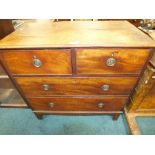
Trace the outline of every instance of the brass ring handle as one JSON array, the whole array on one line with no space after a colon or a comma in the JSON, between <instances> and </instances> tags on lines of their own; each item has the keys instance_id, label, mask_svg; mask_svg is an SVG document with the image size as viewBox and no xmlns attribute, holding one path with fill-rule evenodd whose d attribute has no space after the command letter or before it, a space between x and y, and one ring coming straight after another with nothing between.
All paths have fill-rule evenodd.
<instances>
[{"instance_id":1,"label":"brass ring handle","mask_svg":"<svg viewBox=\"0 0 155 155\"><path fill-rule=\"evenodd\" d=\"M116 59L112 57L110 59L109 57L106 61L106 65L109 67L111 67L115 66L116 63Z\"/></svg>"},{"instance_id":2,"label":"brass ring handle","mask_svg":"<svg viewBox=\"0 0 155 155\"><path fill-rule=\"evenodd\" d=\"M49 107L53 108L55 104L52 102L51 102L47 105L49 105Z\"/></svg>"},{"instance_id":3,"label":"brass ring handle","mask_svg":"<svg viewBox=\"0 0 155 155\"><path fill-rule=\"evenodd\" d=\"M49 90L49 85L48 84L44 84L42 85L44 90L46 91Z\"/></svg>"},{"instance_id":4,"label":"brass ring handle","mask_svg":"<svg viewBox=\"0 0 155 155\"><path fill-rule=\"evenodd\" d=\"M37 67L38 68L42 66L42 64L41 60L40 60L37 58L35 57L37 56L33 56L33 61L32 59L33 66Z\"/></svg>"},{"instance_id":5,"label":"brass ring handle","mask_svg":"<svg viewBox=\"0 0 155 155\"><path fill-rule=\"evenodd\" d=\"M105 84L101 86L101 89L104 91L108 91L110 86L106 84Z\"/></svg>"},{"instance_id":6,"label":"brass ring handle","mask_svg":"<svg viewBox=\"0 0 155 155\"><path fill-rule=\"evenodd\" d=\"M102 103L98 103L97 106L99 108L103 108L105 104L101 102Z\"/></svg>"}]
</instances>

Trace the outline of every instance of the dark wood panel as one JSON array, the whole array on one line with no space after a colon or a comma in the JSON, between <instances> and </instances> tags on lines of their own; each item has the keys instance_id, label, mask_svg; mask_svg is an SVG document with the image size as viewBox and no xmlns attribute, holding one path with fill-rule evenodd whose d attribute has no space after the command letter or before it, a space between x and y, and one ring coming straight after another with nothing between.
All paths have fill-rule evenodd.
<instances>
[{"instance_id":1,"label":"dark wood panel","mask_svg":"<svg viewBox=\"0 0 155 155\"><path fill-rule=\"evenodd\" d=\"M70 50L62 50L58 49L60 50L10 50L4 51L1 53L3 60L5 64L13 74L62 74L60 75L66 74L70 74L72 73L71 62ZM39 67L35 67L33 63L34 60L41 61L41 66Z\"/></svg>"},{"instance_id":2,"label":"dark wood panel","mask_svg":"<svg viewBox=\"0 0 155 155\"><path fill-rule=\"evenodd\" d=\"M64 98L61 97L57 98L29 98L28 100L31 105L35 111L40 110L51 111L55 110L53 111L121 111L123 108L127 99L126 97L102 97L90 98L92 97L86 98L79 97L71 98Z\"/></svg>"},{"instance_id":3,"label":"dark wood panel","mask_svg":"<svg viewBox=\"0 0 155 155\"><path fill-rule=\"evenodd\" d=\"M14 26L13 28L12 20L8 19L0 19L0 39L1 39L7 35L14 31Z\"/></svg>"},{"instance_id":4,"label":"dark wood panel","mask_svg":"<svg viewBox=\"0 0 155 155\"><path fill-rule=\"evenodd\" d=\"M95 78L91 77L81 78L70 78L66 77L62 78L42 77L33 77L25 78L19 77L14 79L17 81L17 82L21 87L26 96L43 96L62 95L128 95L131 91L137 80L137 78L135 77L109 77ZM103 90L103 85L109 85L109 89L106 91ZM45 85L48 85L48 90L44 90Z\"/></svg>"},{"instance_id":5,"label":"dark wood panel","mask_svg":"<svg viewBox=\"0 0 155 155\"><path fill-rule=\"evenodd\" d=\"M76 51L77 57L77 73L80 74L140 74L144 64L150 53L148 49L124 49L106 48L104 49L77 49L77 53ZM107 65L109 58L113 58L116 62L115 61L114 66L109 66Z\"/></svg>"}]
</instances>

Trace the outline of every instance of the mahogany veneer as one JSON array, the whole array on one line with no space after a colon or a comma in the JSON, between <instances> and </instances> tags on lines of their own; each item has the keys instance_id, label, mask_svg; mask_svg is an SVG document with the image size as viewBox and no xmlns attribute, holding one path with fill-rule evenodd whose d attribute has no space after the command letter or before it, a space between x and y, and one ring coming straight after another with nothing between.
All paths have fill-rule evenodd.
<instances>
[{"instance_id":1,"label":"mahogany veneer","mask_svg":"<svg viewBox=\"0 0 155 155\"><path fill-rule=\"evenodd\" d=\"M71 74L71 59L70 50L61 50L56 49L58 50L8 50L4 52L3 51L2 57L5 62L5 63L11 72L11 73L16 75L16 74L20 75L21 74L28 74L26 75L33 74L55 74L53 75L60 74ZM34 67L32 61L34 57L41 60L42 61L42 65L40 68Z\"/></svg>"},{"instance_id":2,"label":"mahogany veneer","mask_svg":"<svg viewBox=\"0 0 155 155\"><path fill-rule=\"evenodd\" d=\"M77 70L78 74L140 74L141 70L142 69L149 54L148 49L121 49L117 48L103 49L97 48L99 49L78 49L77 52ZM106 60L111 57L114 57L117 61L114 67L108 67L106 64Z\"/></svg>"},{"instance_id":3,"label":"mahogany veneer","mask_svg":"<svg viewBox=\"0 0 155 155\"><path fill-rule=\"evenodd\" d=\"M131 91L137 80L137 78L135 77L122 77L124 78L118 77L95 77L97 78L91 77L80 77L72 78L64 77L60 78L54 77L28 77L30 78L24 77L17 77L19 78L15 78L16 82L19 84L23 91L26 96L44 96L63 95L129 95ZM109 85L109 89L105 92L102 88L104 84ZM44 84L48 84L49 87L48 90L44 90Z\"/></svg>"},{"instance_id":4,"label":"mahogany veneer","mask_svg":"<svg viewBox=\"0 0 155 155\"><path fill-rule=\"evenodd\" d=\"M124 106L125 102L127 101L127 97L86 97L88 98L82 97L55 97L51 98L31 98L27 99L32 103L32 107L36 110L43 111L49 110L47 111L118 111L120 112ZM101 104L104 103L104 105Z\"/></svg>"},{"instance_id":5,"label":"mahogany veneer","mask_svg":"<svg viewBox=\"0 0 155 155\"><path fill-rule=\"evenodd\" d=\"M93 21L89 22L85 21L65 22L36 21L38 22L27 23L22 27L13 33L4 38L0 43L0 59L3 66L27 104L30 106L38 118L40 118L45 114L96 114L112 114L116 120L121 112L122 114L125 104L127 103L132 92L144 70L153 52L155 45L153 41L146 35L131 24L126 21Z\"/></svg>"}]
</instances>

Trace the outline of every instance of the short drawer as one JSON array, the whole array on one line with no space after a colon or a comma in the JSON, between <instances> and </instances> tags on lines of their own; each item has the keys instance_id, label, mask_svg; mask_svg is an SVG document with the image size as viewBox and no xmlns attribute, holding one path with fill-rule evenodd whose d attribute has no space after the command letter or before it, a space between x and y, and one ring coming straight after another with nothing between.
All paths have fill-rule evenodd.
<instances>
[{"instance_id":1,"label":"short drawer","mask_svg":"<svg viewBox=\"0 0 155 155\"><path fill-rule=\"evenodd\" d=\"M2 52L2 58L4 62L6 67L13 73L11 74L40 74L72 74L71 65L71 61L70 50L60 50L56 49L58 50L9 50Z\"/></svg>"},{"instance_id":2,"label":"short drawer","mask_svg":"<svg viewBox=\"0 0 155 155\"><path fill-rule=\"evenodd\" d=\"M77 49L76 55L77 71L78 74L139 74L141 71L145 63L147 58L148 58L149 54L150 53L148 49L112 49L107 48L103 49Z\"/></svg>"},{"instance_id":3,"label":"short drawer","mask_svg":"<svg viewBox=\"0 0 155 155\"><path fill-rule=\"evenodd\" d=\"M78 97L68 98L64 98L61 97L57 98L29 98L28 100L33 110L38 111L77 111L122 111L127 99L126 97L100 97L92 98L94 97L82 98Z\"/></svg>"},{"instance_id":4,"label":"short drawer","mask_svg":"<svg viewBox=\"0 0 155 155\"><path fill-rule=\"evenodd\" d=\"M63 95L128 95L131 91L137 80L137 78L135 77L103 77L87 78L83 77L79 78L73 78L65 77L61 78L47 77L17 77L19 78L15 78L17 83L19 84L26 96L42 96Z\"/></svg>"}]
</instances>

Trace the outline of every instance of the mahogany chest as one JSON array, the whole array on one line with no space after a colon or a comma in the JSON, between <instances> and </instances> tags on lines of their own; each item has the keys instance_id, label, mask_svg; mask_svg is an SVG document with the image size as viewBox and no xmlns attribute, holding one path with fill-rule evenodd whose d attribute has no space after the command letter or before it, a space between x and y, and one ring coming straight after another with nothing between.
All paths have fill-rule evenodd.
<instances>
[{"instance_id":1,"label":"mahogany chest","mask_svg":"<svg viewBox=\"0 0 155 155\"><path fill-rule=\"evenodd\" d=\"M2 65L12 80L17 89L28 105L36 115L39 118L46 114L67 114L71 115L98 114L112 114L114 119L118 118L119 114L123 112L124 106L128 103L129 98L154 51L155 44L150 38L127 21L90 21L92 22L82 21L55 22L49 21L39 21L27 23L22 27L6 37L0 42L0 60Z\"/></svg>"}]
</instances>

